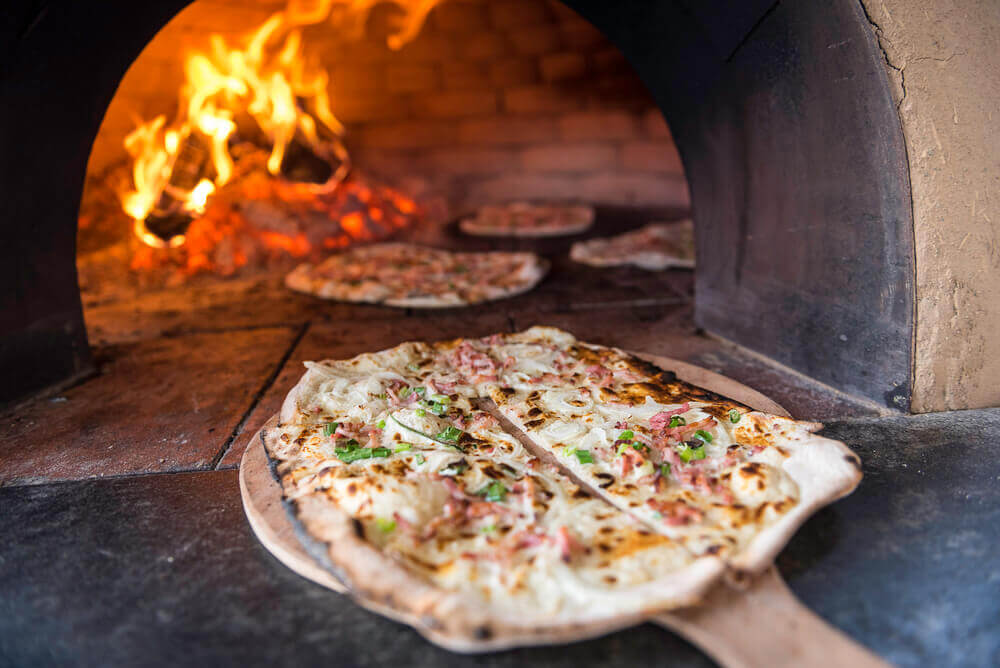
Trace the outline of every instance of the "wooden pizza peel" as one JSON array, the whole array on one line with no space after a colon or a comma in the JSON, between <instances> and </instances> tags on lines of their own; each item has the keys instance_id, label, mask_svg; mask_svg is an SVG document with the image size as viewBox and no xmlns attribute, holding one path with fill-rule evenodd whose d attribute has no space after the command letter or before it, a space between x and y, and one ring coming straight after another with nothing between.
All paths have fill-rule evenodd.
<instances>
[{"instance_id":1,"label":"wooden pizza peel","mask_svg":"<svg viewBox=\"0 0 1000 668\"><path fill-rule=\"evenodd\" d=\"M773 566L744 586L720 582L700 605L657 615L650 620L680 634L726 668L761 668L843 666L855 668L885 668L888 664L825 622L798 601ZM280 486L273 476L259 431L251 441L240 463L239 480L244 509L255 535L268 550L286 566L301 576L339 593L347 592L344 585L307 553L297 536L283 504ZM790 415L783 407L757 391L719 374L678 360L638 353L643 358L664 369L674 371L680 379L762 411L783 416ZM275 415L261 431L278 423Z\"/></svg>"}]
</instances>

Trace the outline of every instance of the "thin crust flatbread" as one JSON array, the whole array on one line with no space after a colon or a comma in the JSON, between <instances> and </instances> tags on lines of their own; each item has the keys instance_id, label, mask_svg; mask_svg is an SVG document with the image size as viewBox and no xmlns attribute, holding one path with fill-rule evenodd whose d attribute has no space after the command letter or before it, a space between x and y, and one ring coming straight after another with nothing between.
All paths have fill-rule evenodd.
<instances>
[{"instance_id":1,"label":"thin crust flatbread","mask_svg":"<svg viewBox=\"0 0 1000 668\"><path fill-rule=\"evenodd\" d=\"M285 283L289 289L327 299L413 308L442 308L463 306L510 297L531 290L547 274L548 262L536 254L523 252L454 252L406 243L384 243L351 248L331 256L317 265L306 263L299 266L286 276Z\"/></svg>"},{"instance_id":2,"label":"thin crust flatbread","mask_svg":"<svg viewBox=\"0 0 1000 668\"><path fill-rule=\"evenodd\" d=\"M284 401L278 426L265 431L263 440L307 545L362 602L413 625L435 642L461 652L579 639L636 623L656 613L693 602L728 569L757 571L768 564L790 533L817 507L852 490L859 478L857 458L842 444L810 434L815 425L760 414L687 384L621 351L578 343L570 334L550 328L533 328L522 333L432 344L410 343L348 360L315 363ZM635 496L647 480L611 473L596 440L553 443L546 426L563 419L578 422L587 433L605 429L607 417L585 405L583 390L598 398L610 392L614 401L645 411L674 406L717 434L720 446L728 442L720 425L710 426L700 415L740 415L748 452L723 448L729 469L766 459L768 447L785 451L773 476L750 475L748 484L768 488L753 508L754 497L719 499L711 487L691 494L691 476L680 470L651 487L663 503L721 504L746 521L734 528L727 513L701 512L696 522L666 523L635 508L650 496ZM504 417L519 425L559 465L549 466L482 408L485 397L493 397ZM578 384L579 399L564 394L569 383ZM782 495L779 509L771 508L773 487ZM595 497L576 482L581 480L603 498ZM720 457L713 449L706 460Z\"/></svg>"},{"instance_id":3,"label":"thin crust flatbread","mask_svg":"<svg viewBox=\"0 0 1000 668\"><path fill-rule=\"evenodd\" d=\"M689 219L670 223L652 223L637 229L614 237L591 239L574 243L569 256L574 261L593 266L602 267L632 265L651 271L658 271L670 268L695 268L694 230L692 221Z\"/></svg>"},{"instance_id":4,"label":"thin crust flatbread","mask_svg":"<svg viewBox=\"0 0 1000 668\"><path fill-rule=\"evenodd\" d=\"M517 237L550 237L577 234L590 228L594 220L594 210L591 206L564 204L533 204L525 202L515 202L501 205L485 205L479 208L475 216L461 220L459 226L463 233L478 236Z\"/></svg>"}]
</instances>

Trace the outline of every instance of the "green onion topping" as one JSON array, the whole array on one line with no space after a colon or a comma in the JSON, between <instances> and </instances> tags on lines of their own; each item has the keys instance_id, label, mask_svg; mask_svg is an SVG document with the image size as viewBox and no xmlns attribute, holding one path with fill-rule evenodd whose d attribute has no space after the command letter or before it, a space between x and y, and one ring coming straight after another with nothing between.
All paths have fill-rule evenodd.
<instances>
[{"instance_id":1,"label":"green onion topping","mask_svg":"<svg viewBox=\"0 0 1000 668\"><path fill-rule=\"evenodd\" d=\"M453 444L457 443L463 432L455 427L453 426L449 426L434 437L437 440Z\"/></svg>"},{"instance_id":2,"label":"green onion topping","mask_svg":"<svg viewBox=\"0 0 1000 668\"><path fill-rule=\"evenodd\" d=\"M395 449L395 453L399 453L408 451L412 449L413 444L408 442L400 442Z\"/></svg>"},{"instance_id":3,"label":"green onion topping","mask_svg":"<svg viewBox=\"0 0 1000 668\"><path fill-rule=\"evenodd\" d=\"M467 469L469 465L463 460L454 462L445 467L438 472L440 475L452 477L459 475Z\"/></svg>"},{"instance_id":4,"label":"green onion topping","mask_svg":"<svg viewBox=\"0 0 1000 668\"><path fill-rule=\"evenodd\" d=\"M419 386L413 389L413 391L419 396L423 396L426 392L426 388L423 386Z\"/></svg>"},{"instance_id":5,"label":"green onion topping","mask_svg":"<svg viewBox=\"0 0 1000 668\"><path fill-rule=\"evenodd\" d=\"M496 531L497 526L493 524L482 527L480 530L481 533L492 533Z\"/></svg>"},{"instance_id":6,"label":"green onion topping","mask_svg":"<svg viewBox=\"0 0 1000 668\"><path fill-rule=\"evenodd\" d=\"M686 425L686 419L680 416L671 416L671 418L668 426L672 428L675 427Z\"/></svg>"},{"instance_id":7,"label":"green onion topping","mask_svg":"<svg viewBox=\"0 0 1000 668\"><path fill-rule=\"evenodd\" d=\"M418 372L420 368L418 364L414 363L411 363L407 364L407 369L413 372Z\"/></svg>"},{"instance_id":8,"label":"green onion topping","mask_svg":"<svg viewBox=\"0 0 1000 668\"><path fill-rule=\"evenodd\" d=\"M587 464L594 463L593 456L589 450L576 450L574 453L580 463Z\"/></svg>"},{"instance_id":9,"label":"green onion topping","mask_svg":"<svg viewBox=\"0 0 1000 668\"><path fill-rule=\"evenodd\" d=\"M495 502L503 502L506 498L508 490L501 482L495 480L488 484L484 489L479 492L479 495L483 496L486 501Z\"/></svg>"},{"instance_id":10,"label":"green onion topping","mask_svg":"<svg viewBox=\"0 0 1000 668\"><path fill-rule=\"evenodd\" d=\"M381 532L385 533L389 533L393 531L396 527L396 521L391 519L383 518L376 518L375 522L376 526Z\"/></svg>"},{"instance_id":11,"label":"green onion topping","mask_svg":"<svg viewBox=\"0 0 1000 668\"><path fill-rule=\"evenodd\" d=\"M428 439L461 450L457 443L462 432L453 426L450 426L439 434L434 436L423 432L407 425L398 420L394 415L389 415L390 419L402 428ZM453 440L446 439L454 434ZM416 413L419 415L419 408Z\"/></svg>"},{"instance_id":12,"label":"green onion topping","mask_svg":"<svg viewBox=\"0 0 1000 668\"><path fill-rule=\"evenodd\" d=\"M380 429L385 429L386 423L385 419L381 420L377 423L377 427Z\"/></svg>"},{"instance_id":13,"label":"green onion topping","mask_svg":"<svg viewBox=\"0 0 1000 668\"><path fill-rule=\"evenodd\" d=\"M430 397L431 400L442 404L447 404L451 402L451 400L449 396L441 394L432 394Z\"/></svg>"},{"instance_id":14,"label":"green onion topping","mask_svg":"<svg viewBox=\"0 0 1000 668\"><path fill-rule=\"evenodd\" d=\"M694 436L708 443L710 443L714 440L711 434L704 430L697 430Z\"/></svg>"},{"instance_id":15,"label":"green onion topping","mask_svg":"<svg viewBox=\"0 0 1000 668\"><path fill-rule=\"evenodd\" d=\"M695 441L688 441L677 446L677 451L680 458L683 463L688 463L693 460L705 459L706 456L703 442Z\"/></svg>"},{"instance_id":16,"label":"green onion topping","mask_svg":"<svg viewBox=\"0 0 1000 668\"><path fill-rule=\"evenodd\" d=\"M665 478L669 477L671 474L671 466L669 462L665 462L661 464L660 469L661 476Z\"/></svg>"},{"instance_id":17,"label":"green onion topping","mask_svg":"<svg viewBox=\"0 0 1000 668\"><path fill-rule=\"evenodd\" d=\"M738 410L734 409L729 411L729 417L730 421L734 424L738 423L741 419L742 415Z\"/></svg>"},{"instance_id":18,"label":"green onion topping","mask_svg":"<svg viewBox=\"0 0 1000 668\"><path fill-rule=\"evenodd\" d=\"M404 398L408 397L413 391L412 388L411 388L407 386L407 387L402 388L399 393L400 398L406 399Z\"/></svg>"},{"instance_id":19,"label":"green onion topping","mask_svg":"<svg viewBox=\"0 0 1000 668\"><path fill-rule=\"evenodd\" d=\"M422 408L418 408L415 410L415 414L419 417L423 417L426 415L426 411Z\"/></svg>"},{"instance_id":20,"label":"green onion topping","mask_svg":"<svg viewBox=\"0 0 1000 668\"><path fill-rule=\"evenodd\" d=\"M625 440L627 441L633 439L634 433L631 429L622 431L617 440Z\"/></svg>"},{"instance_id":21,"label":"green onion topping","mask_svg":"<svg viewBox=\"0 0 1000 668\"><path fill-rule=\"evenodd\" d=\"M364 459L379 458L389 457L392 453L390 449L382 447L378 448L365 448L361 447L356 440L352 439L344 443L345 447L335 449L336 456L343 462L348 463Z\"/></svg>"},{"instance_id":22,"label":"green onion topping","mask_svg":"<svg viewBox=\"0 0 1000 668\"><path fill-rule=\"evenodd\" d=\"M426 461L424 457L421 453L418 452L415 456L416 464L421 465Z\"/></svg>"},{"instance_id":23,"label":"green onion topping","mask_svg":"<svg viewBox=\"0 0 1000 668\"><path fill-rule=\"evenodd\" d=\"M333 436L340 424L334 421L333 423L329 423L325 424L323 432L325 436Z\"/></svg>"}]
</instances>

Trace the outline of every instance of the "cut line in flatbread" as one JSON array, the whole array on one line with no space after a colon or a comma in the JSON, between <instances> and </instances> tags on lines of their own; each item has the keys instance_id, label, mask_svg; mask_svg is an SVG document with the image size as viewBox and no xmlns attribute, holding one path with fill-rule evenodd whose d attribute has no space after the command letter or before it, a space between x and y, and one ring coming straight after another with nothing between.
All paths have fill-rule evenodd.
<instances>
[{"instance_id":1,"label":"cut line in flatbread","mask_svg":"<svg viewBox=\"0 0 1000 668\"><path fill-rule=\"evenodd\" d=\"M400 307L433 309L464 306L511 297L529 291L543 279L549 267L548 261L533 253L521 252L455 252L406 243L384 243L353 247L329 257L318 264L302 263L286 276L284 285L293 290L326 299Z\"/></svg>"},{"instance_id":2,"label":"cut line in flatbread","mask_svg":"<svg viewBox=\"0 0 1000 668\"><path fill-rule=\"evenodd\" d=\"M598 238L575 242L571 247L570 256L574 261L592 266L603 267L633 265L651 271L657 271L673 268L692 269L695 265L694 228L692 220L688 219L669 223L653 223L614 237Z\"/></svg>"},{"instance_id":3,"label":"cut line in flatbread","mask_svg":"<svg viewBox=\"0 0 1000 668\"><path fill-rule=\"evenodd\" d=\"M590 228L594 221L594 208L586 205L549 203L545 204L534 204L526 202L514 202L500 205L484 205L478 209L475 216L462 219L459 224L461 231L467 234L477 236L516 237L550 237L577 234Z\"/></svg>"}]
</instances>

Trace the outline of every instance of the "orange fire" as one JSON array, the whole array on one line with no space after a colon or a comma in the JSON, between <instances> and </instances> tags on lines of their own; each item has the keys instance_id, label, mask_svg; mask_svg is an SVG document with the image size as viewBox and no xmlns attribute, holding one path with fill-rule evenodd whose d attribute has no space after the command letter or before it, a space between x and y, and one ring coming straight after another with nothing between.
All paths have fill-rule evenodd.
<instances>
[{"instance_id":1,"label":"orange fire","mask_svg":"<svg viewBox=\"0 0 1000 668\"><path fill-rule=\"evenodd\" d=\"M146 227L150 217L203 216L213 196L237 173L231 146L238 131L249 118L267 143L266 170L277 179L292 141L301 142L311 153L330 163L333 173L324 184L294 184L319 197L340 186L350 170L349 156L343 144L344 128L331 111L328 74L322 69L309 66L302 52L302 27L328 20L338 29L358 33L377 0L291 0L285 10L273 15L243 41L242 47L230 47L220 35L211 35L210 52L188 54L184 68L186 80L181 90L178 118L168 125L163 115L141 125L125 139L125 148L133 159L131 187L120 194L124 210L133 220L135 234L149 247L174 248L193 242L197 229L193 223L184 234L176 234L166 240ZM398 49L418 33L427 14L440 0L394 0L403 11L403 20L387 39L388 47ZM340 221L345 232L367 238L364 221L349 212ZM303 242L290 238L276 242L273 236L262 235L295 256L309 252ZM413 213L415 204L396 193L390 196L398 213Z\"/></svg>"}]
</instances>

